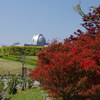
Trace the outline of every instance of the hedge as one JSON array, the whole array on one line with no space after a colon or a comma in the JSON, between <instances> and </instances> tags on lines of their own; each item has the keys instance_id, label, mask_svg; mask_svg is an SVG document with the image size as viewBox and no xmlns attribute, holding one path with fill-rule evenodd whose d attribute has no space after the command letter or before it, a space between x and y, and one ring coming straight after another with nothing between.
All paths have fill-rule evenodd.
<instances>
[{"instance_id":1,"label":"hedge","mask_svg":"<svg viewBox=\"0 0 100 100\"><path fill-rule=\"evenodd\" d=\"M35 55L45 47L35 46L36 47L32 46L20 46L22 47L16 46L11 46L9 47L1 47L0 49L0 53L6 55L19 55L17 56L21 55L32 56L37 56Z\"/></svg>"}]
</instances>

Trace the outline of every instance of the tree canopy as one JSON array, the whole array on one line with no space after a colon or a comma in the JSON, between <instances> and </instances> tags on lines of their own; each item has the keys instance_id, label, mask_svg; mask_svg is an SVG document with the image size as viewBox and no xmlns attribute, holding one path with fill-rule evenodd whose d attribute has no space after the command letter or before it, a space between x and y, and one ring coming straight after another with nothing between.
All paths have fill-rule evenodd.
<instances>
[{"instance_id":1,"label":"tree canopy","mask_svg":"<svg viewBox=\"0 0 100 100\"><path fill-rule=\"evenodd\" d=\"M86 28L86 32L85 33L78 29L75 33L77 36L75 37L71 35L70 37L65 39L64 42L61 42L53 41L53 43L43 50L38 54L39 59L38 62L38 67L36 67L36 69L31 72L30 77L34 80L36 80L40 82L42 86L42 88L49 91L50 93L50 95L48 96L59 98L63 100L87 100L85 99L94 100L99 100L100 94L100 6L96 8L95 8L90 12L82 17L84 23L81 25Z\"/></svg>"}]
</instances>

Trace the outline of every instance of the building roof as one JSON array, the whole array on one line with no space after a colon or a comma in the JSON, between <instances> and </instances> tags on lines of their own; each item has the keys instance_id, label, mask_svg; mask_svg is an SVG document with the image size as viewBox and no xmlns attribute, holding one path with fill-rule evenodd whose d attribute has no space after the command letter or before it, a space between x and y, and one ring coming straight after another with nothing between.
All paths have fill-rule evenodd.
<instances>
[{"instance_id":1,"label":"building roof","mask_svg":"<svg viewBox=\"0 0 100 100\"><path fill-rule=\"evenodd\" d=\"M46 43L46 41L42 34L36 34L38 35L34 35L32 39L32 44L35 45L45 45Z\"/></svg>"}]
</instances>

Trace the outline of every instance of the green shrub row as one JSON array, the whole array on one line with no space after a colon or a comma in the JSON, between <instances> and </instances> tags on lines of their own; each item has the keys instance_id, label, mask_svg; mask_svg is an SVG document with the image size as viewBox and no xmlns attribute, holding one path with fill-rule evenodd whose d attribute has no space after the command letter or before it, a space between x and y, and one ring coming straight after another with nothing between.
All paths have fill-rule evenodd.
<instances>
[{"instance_id":1,"label":"green shrub row","mask_svg":"<svg viewBox=\"0 0 100 100\"><path fill-rule=\"evenodd\" d=\"M8 55L0 54L0 58L2 58L15 61L21 61L21 56L12 55Z\"/></svg>"},{"instance_id":2,"label":"green shrub row","mask_svg":"<svg viewBox=\"0 0 100 100\"><path fill-rule=\"evenodd\" d=\"M0 58L11 60L16 61L22 62L22 56L12 55L10 55L0 54ZM30 57L25 56L25 63L28 64L36 66L36 63L38 58L34 56L30 56Z\"/></svg>"},{"instance_id":3,"label":"green shrub row","mask_svg":"<svg viewBox=\"0 0 100 100\"><path fill-rule=\"evenodd\" d=\"M0 53L6 55L20 55L33 56L37 56L35 55L45 47L35 46L37 47L29 46L24 46L26 47L22 46L21 47L17 46L11 46L9 47L1 47L0 49Z\"/></svg>"}]
</instances>

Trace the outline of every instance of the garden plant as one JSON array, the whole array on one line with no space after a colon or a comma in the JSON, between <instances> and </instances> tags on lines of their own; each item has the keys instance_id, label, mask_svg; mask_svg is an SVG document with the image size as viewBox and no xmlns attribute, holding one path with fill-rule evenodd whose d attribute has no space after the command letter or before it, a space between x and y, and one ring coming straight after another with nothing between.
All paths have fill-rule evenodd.
<instances>
[{"instance_id":1,"label":"garden plant","mask_svg":"<svg viewBox=\"0 0 100 100\"><path fill-rule=\"evenodd\" d=\"M50 93L49 97L54 97L59 99L62 100L100 100L100 6L98 7L91 8L91 11L83 16L82 15L83 22L82 26L86 29L86 32L82 32L82 31L78 29L77 32L75 32L76 37L72 35L68 38L65 39L64 42L57 42L56 40L51 43L48 47L41 51L38 55L39 60L38 61L38 67L37 67L31 72L30 77L34 80L35 80L39 81L42 86L42 88L49 91Z\"/></svg>"}]
</instances>

